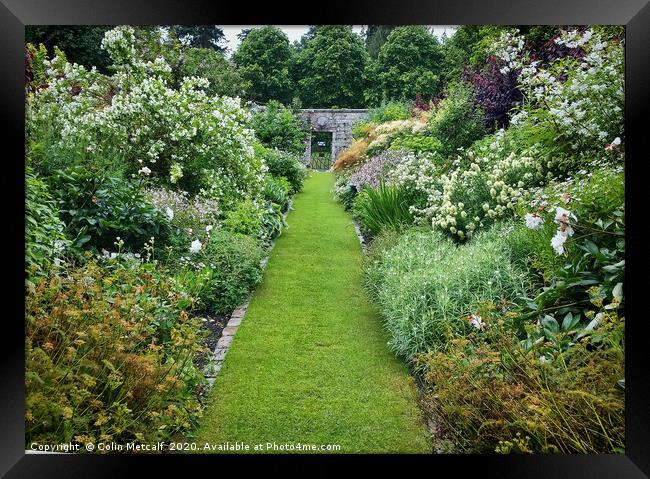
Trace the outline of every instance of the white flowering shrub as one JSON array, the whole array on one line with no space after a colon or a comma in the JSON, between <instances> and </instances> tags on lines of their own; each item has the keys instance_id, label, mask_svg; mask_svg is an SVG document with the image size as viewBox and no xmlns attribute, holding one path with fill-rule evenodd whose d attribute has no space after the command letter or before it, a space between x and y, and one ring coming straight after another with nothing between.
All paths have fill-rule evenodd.
<instances>
[{"instance_id":1,"label":"white flowering shrub","mask_svg":"<svg viewBox=\"0 0 650 479\"><path fill-rule=\"evenodd\" d=\"M537 128L552 130L555 134L555 139L564 142L572 153L580 153L597 151L624 133L624 43L615 41L606 41L591 29L583 31L565 31L555 41L558 45L573 49L579 53L554 60L547 68L543 68L524 51L523 38L516 34L506 32L493 47L493 52L503 63L502 72L506 73L512 70L519 72L518 87L524 94L525 102L510 121L515 125L527 122Z\"/></svg>"},{"instance_id":2,"label":"white flowering shrub","mask_svg":"<svg viewBox=\"0 0 650 479\"><path fill-rule=\"evenodd\" d=\"M238 98L211 96L206 93L209 82L202 78L191 77L183 79L178 89L171 88L169 80L171 69L162 58L147 62L140 61L134 46L133 30L129 27L118 27L107 33L102 45L112 57L117 72L111 76L106 76L80 66L69 64L61 53L48 62L48 87L33 94L27 101L27 129L32 142L34 161L45 169L77 164L98 168L126 169L129 173L142 172L195 193L202 187L215 198L227 202L234 198L259 196L265 169L262 161L253 152L254 132L246 126L251 118ZM39 148L47 148L47 152L39 155Z\"/></svg>"}]
</instances>

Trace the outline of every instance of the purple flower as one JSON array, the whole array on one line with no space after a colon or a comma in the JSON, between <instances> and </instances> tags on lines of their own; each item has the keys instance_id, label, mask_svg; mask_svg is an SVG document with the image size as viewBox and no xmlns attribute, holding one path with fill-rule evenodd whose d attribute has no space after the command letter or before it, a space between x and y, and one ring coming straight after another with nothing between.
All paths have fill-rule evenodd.
<instances>
[{"instance_id":1,"label":"purple flower","mask_svg":"<svg viewBox=\"0 0 650 479\"><path fill-rule=\"evenodd\" d=\"M370 158L358 171L351 176L349 184L356 187L357 191L366 186L370 186L374 188L378 187L388 170L398 164L405 156L406 152L402 150L385 150L379 154Z\"/></svg>"}]
</instances>

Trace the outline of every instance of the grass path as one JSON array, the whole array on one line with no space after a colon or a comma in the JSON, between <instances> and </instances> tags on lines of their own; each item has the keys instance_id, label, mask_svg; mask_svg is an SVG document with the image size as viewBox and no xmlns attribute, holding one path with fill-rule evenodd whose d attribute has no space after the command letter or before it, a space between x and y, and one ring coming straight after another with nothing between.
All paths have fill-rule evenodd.
<instances>
[{"instance_id":1,"label":"grass path","mask_svg":"<svg viewBox=\"0 0 650 479\"><path fill-rule=\"evenodd\" d=\"M195 440L201 446L205 441L214 444L242 442L253 448L255 444L265 443L339 444L343 453L362 452L431 452L431 445L416 402L416 393L405 366L389 351L380 319L366 299L362 286L362 252L349 216L330 194L335 179L331 173L313 173L294 202L294 210L287 217L288 227L278 239L264 274L264 281L257 289L210 394L210 400Z\"/></svg>"}]
</instances>

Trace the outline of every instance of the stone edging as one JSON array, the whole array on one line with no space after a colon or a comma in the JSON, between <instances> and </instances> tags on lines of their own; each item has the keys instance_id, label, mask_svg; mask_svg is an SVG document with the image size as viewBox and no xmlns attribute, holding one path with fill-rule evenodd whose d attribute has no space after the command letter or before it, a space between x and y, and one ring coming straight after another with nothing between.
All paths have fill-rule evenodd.
<instances>
[{"instance_id":1,"label":"stone edging","mask_svg":"<svg viewBox=\"0 0 650 479\"><path fill-rule=\"evenodd\" d=\"M248 299L233 311L227 324L211 355L211 361L208 361L208 365L204 371L208 384L208 390L211 389L221 368L228 350L232 343L235 334L240 326L248 307L249 303L254 291L252 291ZM276 237L269 248L268 253L260 262L260 266L263 272L268 262L271 252L275 246L277 238ZM288 214L292 209L293 199L290 199L287 210L282 217L285 222Z\"/></svg>"},{"instance_id":2,"label":"stone edging","mask_svg":"<svg viewBox=\"0 0 650 479\"><path fill-rule=\"evenodd\" d=\"M357 222L353 219L352 221L355 231L356 234L359 240L361 247L365 254L367 251L367 244L365 239Z\"/></svg>"}]
</instances>

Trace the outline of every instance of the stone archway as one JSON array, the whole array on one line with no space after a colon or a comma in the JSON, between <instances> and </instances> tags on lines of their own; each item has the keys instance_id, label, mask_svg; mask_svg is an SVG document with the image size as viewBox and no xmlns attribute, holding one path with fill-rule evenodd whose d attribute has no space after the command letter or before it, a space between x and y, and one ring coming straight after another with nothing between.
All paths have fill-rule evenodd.
<instances>
[{"instance_id":1,"label":"stone archway","mask_svg":"<svg viewBox=\"0 0 650 479\"><path fill-rule=\"evenodd\" d=\"M311 132L332 132L331 151L332 164L341 152L352 144L352 128L354 124L368 118L368 109L303 109L300 114L301 118L308 124L310 133L307 138L305 144L306 145L303 161L308 165L311 160Z\"/></svg>"}]
</instances>

